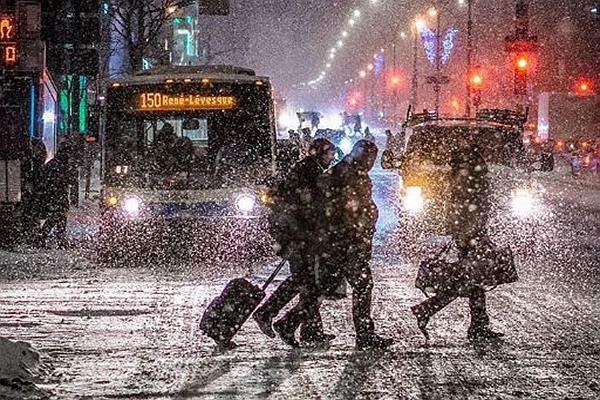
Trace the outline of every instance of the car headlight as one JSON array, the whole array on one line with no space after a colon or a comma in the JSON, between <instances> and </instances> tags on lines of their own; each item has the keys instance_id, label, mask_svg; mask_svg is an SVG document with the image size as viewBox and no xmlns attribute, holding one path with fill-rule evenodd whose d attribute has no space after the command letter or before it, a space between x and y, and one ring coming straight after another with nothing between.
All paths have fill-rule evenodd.
<instances>
[{"instance_id":1,"label":"car headlight","mask_svg":"<svg viewBox=\"0 0 600 400\"><path fill-rule=\"evenodd\" d=\"M422 211L424 202L422 192L422 188L417 186L409 186L405 188L405 194L403 198L403 204L407 211L414 213Z\"/></svg>"},{"instance_id":2,"label":"car headlight","mask_svg":"<svg viewBox=\"0 0 600 400\"><path fill-rule=\"evenodd\" d=\"M534 199L529 189L524 188L520 188L512 191L511 198L511 203L513 214L521 217L528 216L532 214L535 208Z\"/></svg>"},{"instance_id":3,"label":"car headlight","mask_svg":"<svg viewBox=\"0 0 600 400\"><path fill-rule=\"evenodd\" d=\"M251 212L254 208L256 201L255 197L253 195L247 194L241 194L243 195L239 195L236 199L235 204L238 210L242 212Z\"/></svg>"},{"instance_id":4,"label":"car headlight","mask_svg":"<svg viewBox=\"0 0 600 400\"><path fill-rule=\"evenodd\" d=\"M264 191L260 193L259 199L261 204L264 205L270 205L272 202L273 201L271 193L267 191Z\"/></svg>"},{"instance_id":5,"label":"car headlight","mask_svg":"<svg viewBox=\"0 0 600 400\"><path fill-rule=\"evenodd\" d=\"M142 203L140 199L136 197L129 197L125 199L124 200L122 204L122 209L128 214L132 216L135 216L139 214L142 208Z\"/></svg>"}]
</instances>

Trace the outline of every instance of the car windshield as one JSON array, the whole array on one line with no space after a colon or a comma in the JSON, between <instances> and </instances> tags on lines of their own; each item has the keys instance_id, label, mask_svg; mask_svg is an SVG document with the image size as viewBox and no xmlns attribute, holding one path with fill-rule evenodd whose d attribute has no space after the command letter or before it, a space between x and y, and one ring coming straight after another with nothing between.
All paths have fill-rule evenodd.
<instances>
[{"instance_id":1,"label":"car windshield","mask_svg":"<svg viewBox=\"0 0 600 400\"><path fill-rule=\"evenodd\" d=\"M466 140L473 141L486 161L499 164L512 164L522 152L523 147L519 131L508 127L494 126L463 126L459 125L449 126L426 125L414 128L408 139L406 157L425 160L437 165L444 165L448 163L451 152L461 145L461 141Z\"/></svg>"}]
</instances>

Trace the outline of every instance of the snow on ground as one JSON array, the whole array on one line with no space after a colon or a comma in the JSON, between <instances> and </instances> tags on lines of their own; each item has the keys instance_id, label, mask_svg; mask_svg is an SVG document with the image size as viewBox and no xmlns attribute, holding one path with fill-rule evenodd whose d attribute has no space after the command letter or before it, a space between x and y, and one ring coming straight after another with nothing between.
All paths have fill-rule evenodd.
<instances>
[{"instance_id":1,"label":"snow on ground","mask_svg":"<svg viewBox=\"0 0 600 400\"><path fill-rule=\"evenodd\" d=\"M44 391L41 390L34 384L42 382L48 375L50 369L41 361L39 353L33 349L29 343L21 341L14 341L0 336L0 399L17 399L36 398L44 396Z\"/></svg>"},{"instance_id":2,"label":"snow on ground","mask_svg":"<svg viewBox=\"0 0 600 400\"><path fill-rule=\"evenodd\" d=\"M69 251L19 249L13 253L0 252L0 335L32 343L43 355L51 359L56 370L49 382L38 385L58 399L85 398L295 399L348 398L377 399L482 399L597 400L600 396L600 354L598 306L599 296L598 229L600 225L600 193L593 179L576 179L560 171L535 177L543 185L552 218L537 220L530 238L530 247L508 233L498 239L517 247L520 282L490 293L489 304L493 327L507 333L507 338L501 346L480 348L469 346L464 337L469 320L465 300L455 302L431 322L432 346L425 347L408 308L424 298L413 286L415 266L398 257L397 250L403 244L381 239L377 245L374 263L375 282L373 311L378 331L397 340L392 350L383 354L354 352L351 314L351 299L325 303L322 316L327 330L338 335L329 348L291 351L280 340L267 340L250 321L235 339L241 347L225 353L216 352L213 342L198 331L198 320L205 307L232 277L248 275L257 283L262 283L274 265L267 264L250 274L246 265L224 265L215 270L194 262L143 268L102 268L93 262L92 250L95 210L93 205L74 210L70 216L71 237L88 238ZM14 387L0 384L0 399L40 398L46 395L36 387L20 383ZM25 380L36 381L35 356L22 357L10 356L14 378L25 372ZM27 344L7 345L16 350L28 350ZM0 346L0 365L8 360Z\"/></svg>"}]
</instances>

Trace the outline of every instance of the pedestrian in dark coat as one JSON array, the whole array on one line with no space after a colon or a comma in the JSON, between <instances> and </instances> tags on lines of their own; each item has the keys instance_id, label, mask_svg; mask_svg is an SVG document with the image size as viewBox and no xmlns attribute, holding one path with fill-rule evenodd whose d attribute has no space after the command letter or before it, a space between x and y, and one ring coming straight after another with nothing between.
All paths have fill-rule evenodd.
<instances>
[{"instance_id":1,"label":"pedestrian in dark coat","mask_svg":"<svg viewBox=\"0 0 600 400\"><path fill-rule=\"evenodd\" d=\"M37 138L32 138L26 155L23 159L22 165L23 169L23 179L25 183L22 196L23 212L23 217L21 229L22 240L29 245L36 246L40 246L41 228L40 221L41 223L40 207L43 195L43 179L40 179L47 154L45 145L41 139Z\"/></svg>"},{"instance_id":2,"label":"pedestrian in dark coat","mask_svg":"<svg viewBox=\"0 0 600 400\"><path fill-rule=\"evenodd\" d=\"M282 339L290 345L296 347L300 344L295 339L295 331L303 324L300 335L303 342L321 342L333 339L333 335L324 335L319 310L319 294L315 279L315 260L321 255L317 252L321 247L318 221L323 218L323 197L317 184L319 176L323 175L333 158L334 145L326 139L316 139L311 144L308 156L296 163L275 191L273 200L271 230L274 237L280 247L279 254L288 258L291 274L253 315L262 332L271 337L276 336L271 323L277 315L296 295L300 294L299 303L282 318L274 324L274 328Z\"/></svg>"},{"instance_id":3,"label":"pedestrian in dark coat","mask_svg":"<svg viewBox=\"0 0 600 400\"><path fill-rule=\"evenodd\" d=\"M67 216L69 209L69 187L70 181L69 170L69 152L64 148L59 149L54 158L45 164L43 168L44 190L44 212L46 219L42 227L42 244L46 244L51 232L55 230L55 236L58 248L64 248L68 247L67 232Z\"/></svg>"},{"instance_id":4,"label":"pedestrian in dark coat","mask_svg":"<svg viewBox=\"0 0 600 400\"><path fill-rule=\"evenodd\" d=\"M378 209L372 198L372 182L368 174L375 162L378 149L374 143L364 139L356 142L350 154L345 157L331 169L329 178L329 199L326 213L330 216L326 221L328 233L327 238L330 252L324 261L328 268L338 270L352 288L353 310L353 318L356 334L356 347L360 349L369 348L385 348L392 344L392 340L375 334L374 323L371 314L371 308L373 281L371 269L369 264L372 254L372 245L378 214Z\"/></svg>"},{"instance_id":5,"label":"pedestrian in dark coat","mask_svg":"<svg viewBox=\"0 0 600 400\"><path fill-rule=\"evenodd\" d=\"M451 194L451 214L448 219L449 225L449 231L458 248L459 268L464 268L464 262L470 254L475 254L480 247L490 242L486 230L490 209L490 185L486 176L488 171L485 161L475 146L464 142L452 155L450 162ZM490 330L489 325L489 317L486 310L486 298L484 289L468 278L451 281L444 287L436 292L435 296L429 298L418 305L412 307L412 311L417 318L418 325L423 334L428 338L426 327L429 320L432 316L460 296L468 297L471 316L471 323L468 333L468 338L472 340L500 338L503 334Z\"/></svg>"}]
</instances>

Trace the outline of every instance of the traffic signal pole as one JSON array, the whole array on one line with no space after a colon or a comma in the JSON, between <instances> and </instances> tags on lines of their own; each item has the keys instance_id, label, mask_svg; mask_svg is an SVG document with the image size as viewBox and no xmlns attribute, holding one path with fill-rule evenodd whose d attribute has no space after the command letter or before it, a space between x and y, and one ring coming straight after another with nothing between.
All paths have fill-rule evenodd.
<instances>
[{"instance_id":1,"label":"traffic signal pole","mask_svg":"<svg viewBox=\"0 0 600 400\"><path fill-rule=\"evenodd\" d=\"M514 93L517 99L517 106L522 109L529 105L528 86L528 78L530 74L530 55L536 52L538 48L538 41L536 36L529 36L529 6L525 0L518 0L516 4L515 33L511 36L505 37L505 51L509 53L513 59L514 79Z\"/></svg>"},{"instance_id":2,"label":"traffic signal pole","mask_svg":"<svg viewBox=\"0 0 600 400\"><path fill-rule=\"evenodd\" d=\"M469 75L472 68L472 49L473 51L472 42L472 0L467 0L467 65L467 77L466 88L465 111L466 117L469 118L471 114L471 84L469 81Z\"/></svg>"},{"instance_id":3,"label":"traffic signal pole","mask_svg":"<svg viewBox=\"0 0 600 400\"><path fill-rule=\"evenodd\" d=\"M439 115L440 96L441 86L441 31L440 10L438 10L436 16L436 38L435 61L435 80L434 84L435 100L435 109L436 115Z\"/></svg>"}]
</instances>

